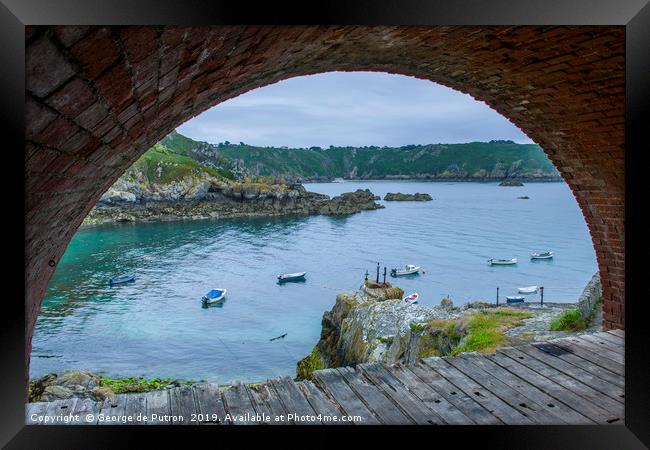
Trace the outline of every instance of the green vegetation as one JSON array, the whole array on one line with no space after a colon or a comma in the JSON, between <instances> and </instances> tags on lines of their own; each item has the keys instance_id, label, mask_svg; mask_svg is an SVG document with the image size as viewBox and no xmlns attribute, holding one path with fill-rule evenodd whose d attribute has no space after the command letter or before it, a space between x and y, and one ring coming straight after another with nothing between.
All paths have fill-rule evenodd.
<instances>
[{"instance_id":1,"label":"green vegetation","mask_svg":"<svg viewBox=\"0 0 650 450\"><path fill-rule=\"evenodd\" d=\"M447 309L452 309L454 306L453 302L448 296L443 298L442 298L440 302L440 307Z\"/></svg>"},{"instance_id":2,"label":"green vegetation","mask_svg":"<svg viewBox=\"0 0 650 450\"><path fill-rule=\"evenodd\" d=\"M380 342L384 344L390 345L393 341L394 337L390 336L392 337L376 337L376 339Z\"/></svg>"},{"instance_id":3,"label":"green vegetation","mask_svg":"<svg viewBox=\"0 0 650 450\"><path fill-rule=\"evenodd\" d=\"M357 177L380 178L394 176L406 176L462 178L471 177L482 178L490 174L495 168L521 176L541 174L548 177L559 177L558 172L539 146L535 144L517 144L511 141L476 142L460 144L444 144L410 145L399 147L386 147L368 146L364 147L292 148L263 147L225 142L214 145L195 141L173 131L159 143L178 155L190 157L204 164L227 168L233 173L237 172L241 175L269 176L290 178L347 177L354 171Z\"/></svg>"},{"instance_id":4,"label":"green vegetation","mask_svg":"<svg viewBox=\"0 0 650 450\"><path fill-rule=\"evenodd\" d=\"M107 387L117 394L139 392L145 392L154 390L167 388L173 385L173 380L166 378L156 378L149 380L138 378L129 377L125 378L114 379L103 377L100 380L100 386ZM192 381L187 381L185 385L191 385Z\"/></svg>"},{"instance_id":5,"label":"green vegetation","mask_svg":"<svg viewBox=\"0 0 650 450\"><path fill-rule=\"evenodd\" d=\"M421 324L417 323L410 323L409 326L412 331L419 334L423 332L425 330L425 326Z\"/></svg>"},{"instance_id":6,"label":"green vegetation","mask_svg":"<svg viewBox=\"0 0 650 450\"><path fill-rule=\"evenodd\" d=\"M312 379L312 374L315 370L319 370L325 368L325 366L318 352L317 347L314 347L309 355L301 360L297 364L297 373L296 380L308 380Z\"/></svg>"},{"instance_id":7,"label":"green vegetation","mask_svg":"<svg viewBox=\"0 0 650 450\"><path fill-rule=\"evenodd\" d=\"M532 316L531 312L519 310L512 308L497 308L493 309L485 309L471 315L467 319L467 326L468 334L462 340L451 352L452 356L464 352L470 352L477 351L485 353L492 353L506 342L505 331L517 325L524 319Z\"/></svg>"},{"instance_id":8,"label":"green vegetation","mask_svg":"<svg viewBox=\"0 0 650 450\"><path fill-rule=\"evenodd\" d=\"M582 317L578 308L572 308L565 311L557 318L550 323L550 331L575 331L584 330L587 326L587 322Z\"/></svg>"}]
</instances>

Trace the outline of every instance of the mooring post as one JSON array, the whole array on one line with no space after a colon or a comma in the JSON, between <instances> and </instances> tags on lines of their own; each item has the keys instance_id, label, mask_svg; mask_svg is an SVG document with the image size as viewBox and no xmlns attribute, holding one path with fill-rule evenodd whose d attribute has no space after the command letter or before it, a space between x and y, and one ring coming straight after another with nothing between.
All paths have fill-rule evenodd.
<instances>
[{"instance_id":1,"label":"mooring post","mask_svg":"<svg viewBox=\"0 0 650 450\"><path fill-rule=\"evenodd\" d=\"M383 282L385 286L386 283L386 279L387 269L385 265L383 273Z\"/></svg>"},{"instance_id":2,"label":"mooring post","mask_svg":"<svg viewBox=\"0 0 650 450\"><path fill-rule=\"evenodd\" d=\"M544 288L542 285L540 288L540 303L543 307L544 296L543 291L544 293Z\"/></svg>"},{"instance_id":3,"label":"mooring post","mask_svg":"<svg viewBox=\"0 0 650 450\"><path fill-rule=\"evenodd\" d=\"M497 287L496 290L496 306L500 305L499 304L499 287Z\"/></svg>"},{"instance_id":4,"label":"mooring post","mask_svg":"<svg viewBox=\"0 0 650 450\"><path fill-rule=\"evenodd\" d=\"M366 270L365 275L364 281L367 282L368 280L369 274L368 270Z\"/></svg>"},{"instance_id":5,"label":"mooring post","mask_svg":"<svg viewBox=\"0 0 650 450\"><path fill-rule=\"evenodd\" d=\"M377 266L377 272L376 281L378 285L379 282L380 267L380 263L378 261Z\"/></svg>"}]
</instances>

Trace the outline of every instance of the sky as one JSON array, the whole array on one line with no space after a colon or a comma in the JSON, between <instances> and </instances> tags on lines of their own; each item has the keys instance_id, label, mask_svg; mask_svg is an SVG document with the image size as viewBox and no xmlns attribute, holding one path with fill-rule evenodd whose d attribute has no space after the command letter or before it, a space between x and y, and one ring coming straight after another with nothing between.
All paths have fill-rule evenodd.
<instances>
[{"instance_id":1,"label":"sky","mask_svg":"<svg viewBox=\"0 0 650 450\"><path fill-rule=\"evenodd\" d=\"M221 142L244 143L258 146L319 147L340 146L400 146L414 144L458 143L495 140L511 140L521 144L532 142L520 129L484 103L470 96L432 82L407 76L373 72L330 72L322 74L296 77L250 91L220 104L186 122L176 130L182 134L194 139L215 144Z\"/></svg>"}]
</instances>

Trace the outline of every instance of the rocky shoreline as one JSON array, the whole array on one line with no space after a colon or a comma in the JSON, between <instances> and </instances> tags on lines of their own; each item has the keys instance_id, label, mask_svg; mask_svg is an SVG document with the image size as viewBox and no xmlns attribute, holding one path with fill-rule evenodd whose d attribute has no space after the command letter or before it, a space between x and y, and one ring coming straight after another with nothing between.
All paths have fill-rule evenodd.
<instances>
[{"instance_id":1,"label":"rocky shoreline","mask_svg":"<svg viewBox=\"0 0 650 450\"><path fill-rule=\"evenodd\" d=\"M163 198L137 197L131 193L117 192L109 192L88 215L83 224L84 227L109 223L144 222L209 219L290 215L347 215L366 210L380 209L385 207L375 201L379 199L370 191L360 189L331 198L326 195L309 192L301 185L272 189L252 187L239 190L227 184L212 184L199 195L185 196L181 198L169 196Z\"/></svg>"}]
</instances>

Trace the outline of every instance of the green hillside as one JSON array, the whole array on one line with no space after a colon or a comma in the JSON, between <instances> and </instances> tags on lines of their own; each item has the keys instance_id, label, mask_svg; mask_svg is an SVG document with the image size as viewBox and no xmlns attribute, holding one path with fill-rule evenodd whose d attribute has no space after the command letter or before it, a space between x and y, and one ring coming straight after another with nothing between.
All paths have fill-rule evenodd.
<instances>
[{"instance_id":1,"label":"green hillside","mask_svg":"<svg viewBox=\"0 0 650 450\"><path fill-rule=\"evenodd\" d=\"M478 179L527 178L550 179L560 176L540 147L534 144L517 144L511 141L476 142L461 144L444 144L412 145L400 147L366 147L292 148L258 147L242 143L234 144L227 142L216 144L195 141L173 131L159 143L166 148L179 155L185 156L208 166L214 166L241 176L272 176L293 179L336 178L380 178L400 177L458 179Z\"/></svg>"}]
</instances>

